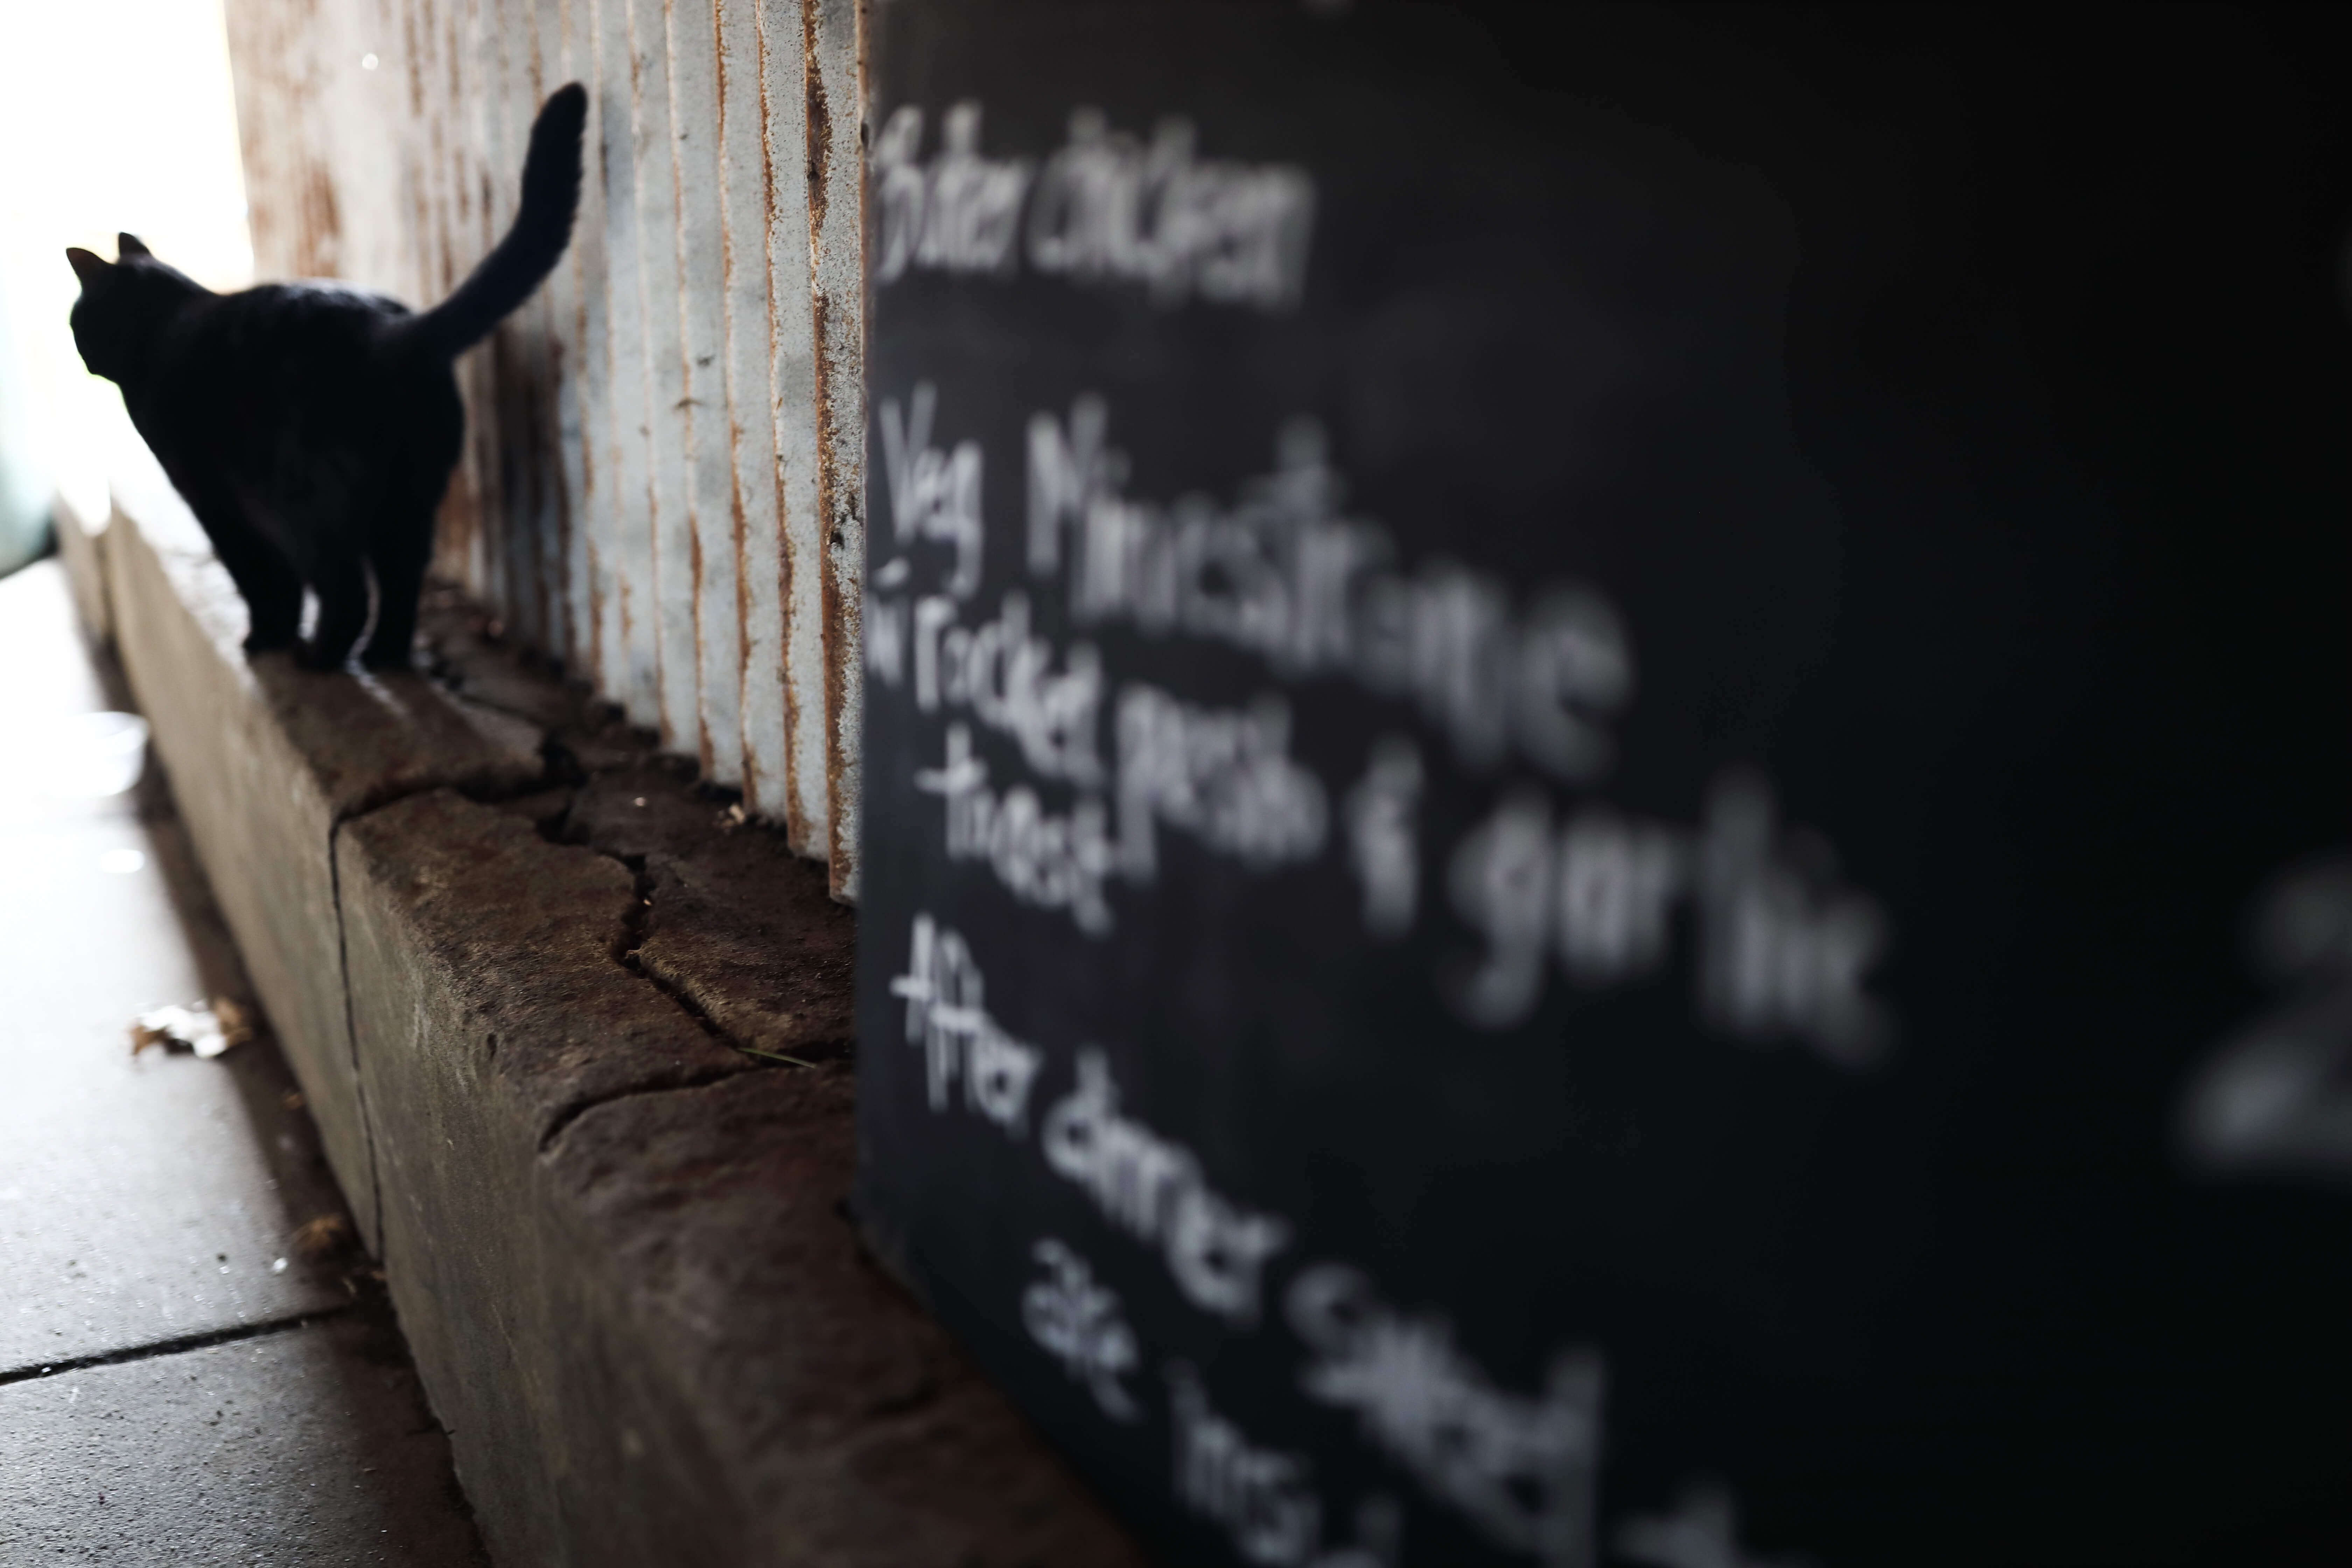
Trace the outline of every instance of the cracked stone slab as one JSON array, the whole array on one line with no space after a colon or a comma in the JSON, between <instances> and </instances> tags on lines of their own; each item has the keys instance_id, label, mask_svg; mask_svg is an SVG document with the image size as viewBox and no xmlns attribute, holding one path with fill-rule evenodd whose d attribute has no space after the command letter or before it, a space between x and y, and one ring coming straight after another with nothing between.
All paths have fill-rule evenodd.
<instances>
[{"instance_id":1,"label":"cracked stone slab","mask_svg":"<svg viewBox=\"0 0 2352 1568\"><path fill-rule=\"evenodd\" d=\"M651 856L688 854L718 837L727 819L724 806L694 789L692 771L681 763L635 758L626 763L600 770L577 789L563 824L562 837L638 867Z\"/></svg>"},{"instance_id":2,"label":"cracked stone slab","mask_svg":"<svg viewBox=\"0 0 2352 1568\"><path fill-rule=\"evenodd\" d=\"M646 973L691 1004L733 1041L752 1049L809 1060L846 1057L854 1047L852 987L856 927L853 913L831 898L824 868L793 852L780 830L731 818L672 764L638 763L599 774L576 790L563 823L562 836L642 868L646 898L637 958Z\"/></svg>"},{"instance_id":3,"label":"cracked stone slab","mask_svg":"<svg viewBox=\"0 0 2352 1568\"><path fill-rule=\"evenodd\" d=\"M310 1102L328 1155L371 1251L380 1247L380 1225L349 1033L331 839L336 821L379 802L438 784L514 794L541 777L541 732L517 718L458 699L421 676L300 672L281 654L249 661L241 649L246 611L225 571L168 485L147 485L98 538L117 644L137 701L153 725L155 750L179 782L182 811L259 996Z\"/></svg>"},{"instance_id":4,"label":"cracked stone slab","mask_svg":"<svg viewBox=\"0 0 2352 1568\"><path fill-rule=\"evenodd\" d=\"M860 1253L842 1207L854 1163L853 1081L844 1070L765 1071L689 1090L618 1100L581 1115L551 1147L546 1172L568 1229L607 1265L592 1280L606 1297L581 1319L617 1336L596 1352L645 1386L631 1425L580 1445L593 1496L644 1496L606 1522L616 1547L604 1561L782 1562L874 1568L889 1563L952 1563L973 1568L1141 1568L1139 1549L938 1326ZM663 1473L691 1462L698 1476Z\"/></svg>"},{"instance_id":5,"label":"cracked stone slab","mask_svg":"<svg viewBox=\"0 0 2352 1568\"><path fill-rule=\"evenodd\" d=\"M519 816L436 790L347 822L337 836L358 1057L374 1132L383 1208L383 1257L393 1298L493 1548L505 1563L596 1561L586 1546L565 1545L580 1501L564 1474L582 1422L623 1418L631 1403L605 1370L574 1364L582 1281L607 1266L551 1226L539 1148L582 1109L621 1096L757 1070L755 1061L715 1041L686 1011L619 962L637 886L628 868L587 848L550 844Z\"/></svg>"},{"instance_id":6,"label":"cracked stone slab","mask_svg":"<svg viewBox=\"0 0 2352 1568\"><path fill-rule=\"evenodd\" d=\"M517 815L440 789L408 797L342 826L335 857L344 892L357 1055L375 1120L381 1159L403 1142L404 1092L419 1051L442 1053L434 1064L455 1071L467 1093L484 1097L533 1150L580 1110L617 1095L698 1083L757 1066L701 1030L688 1014L619 962L639 894L627 868L591 850L550 843ZM421 1018L384 1011L386 984L444 1009L456 1038L431 1038Z\"/></svg>"},{"instance_id":7,"label":"cracked stone slab","mask_svg":"<svg viewBox=\"0 0 2352 1568\"><path fill-rule=\"evenodd\" d=\"M825 868L792 853L779 831L745 826L682 856L656 852L647 857L646 880L650 902L637 957L645 972L688 1000L730 1038L750 1048L810 1060L846 1058L855 1048L852 989L856 927L852 913L831 898Z\"/></svg>"},{"instance_id":8,"label":"cracked stone slab","mask_svg":"<svg viewBox=\"0 0 2352 1568\"><path fill-rule=\"evenodd\" d=\"M420 605L419 624L430 653L430 666L438 680L471 702L516 716L543 731L555 731L580 723L583 710L597 704L584 686L568 683L527 651L504 641L497 620L468 602L450 584L436 583L427 585Z\"/></svg>"}]
</instances>

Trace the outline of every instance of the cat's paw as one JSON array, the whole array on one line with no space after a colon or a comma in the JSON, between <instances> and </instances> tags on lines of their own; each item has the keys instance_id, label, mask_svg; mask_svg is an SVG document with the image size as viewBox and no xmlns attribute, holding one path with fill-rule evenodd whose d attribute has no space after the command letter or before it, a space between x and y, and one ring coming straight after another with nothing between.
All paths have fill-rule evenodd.
<instances>
[{"instance_id":1,"label":"cat's paw","mask_svg":"<svg viewBox=\"0 0 2352 1568\"><path fill-rule=\"evenodd\" d=\"M257 630L248 634L242 643L243 650L250 656L284 650L296 645L298 638L293 632L267 632Z\"/></svg>"},{"instance_id":2,"label":"cat's paw","mask_svg":"<svg viewBox=\"0 0 2352 1568\"><path fill-rule=\"evenodd\" d=\"M368 669L379 671L394 671L410 670L415 667L412 651L406 648L390 649L370 647L361 654L361 663Z\"/></svg>"},{"instance_id":3,"label":"cat's paw","mask_svg":"<svg viewBox=\"0 0 2352 1568\"><path fill-rule=\"evenodd\" d=\"M293 661L299 668L316 672L338 671L343 669L349 658L348 650L335 650L323 648L315 642L302 642L293 648Z\"/></svg>"}]
</instances>

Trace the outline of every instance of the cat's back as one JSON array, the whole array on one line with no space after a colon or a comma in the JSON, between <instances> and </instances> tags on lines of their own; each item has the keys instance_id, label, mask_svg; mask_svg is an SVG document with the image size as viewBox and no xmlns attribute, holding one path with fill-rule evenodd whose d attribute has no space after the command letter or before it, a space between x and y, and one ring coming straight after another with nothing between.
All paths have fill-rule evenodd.
<instances>
[{"instance_id":1,"label":"cat's back","mask_svg":"<svg viewBox=\"0 0 2352 1568\"><path fill-rule=\"evenodd\" d=\"M152 392L131 400L133 419L170 468L174 458L225 469L246 493L258 496L287 488L311 468L415 464L444 472L462 435L462 409L446 361L421 366L385 340L385 331L411 315L396 301L334 282L270 283L205 300L174 321Z\"/></svg>"},{"instance_id":2,"label":"cat's back","mask_svg":"<svg viewBox=\"0 0 2352 1568\"><path fill-rule=\"evenodd\" d=\"M209 300L182 318L179 352L223 374L268 374L275 381L307 372L347 376L363 370L371 359L373 347L385 327L409 314L407 308L390 299L331 281L300 281L265 284Z\"/></svg>"}]
</instances>

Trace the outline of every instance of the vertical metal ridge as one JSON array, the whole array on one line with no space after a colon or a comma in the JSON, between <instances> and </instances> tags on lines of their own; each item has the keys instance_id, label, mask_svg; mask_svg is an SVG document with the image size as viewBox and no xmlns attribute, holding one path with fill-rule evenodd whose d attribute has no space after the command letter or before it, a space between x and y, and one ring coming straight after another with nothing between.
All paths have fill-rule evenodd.
<instances>
[{"instance_id":1,"label":"vertical metal ridge","mask_svg":"<svg viewBox=\"0 0 2352 1568\"><path fill-rule=\"evenodd\" d=\"M608 416L614 479L612 643L621 655L621 668L605 693L621 702L633 723L654 728L661 720L653 602L654 547L643 296L639 278L634 68L627 0L595 0L603 154L610 371Z\"/></svg>"},{"instance_id":2,"label":"vertical metal ridge","mask_svg":"<svg viewBox=\"0 0 2352 1568\"><path fill-rule=\"evenodd\" d=\"M823 626L824 528L820 500L807 108L810 26L803 0L761 0L757 13L763 113L762 154L769 197L767 248L772 317L771 373L778 500L778 615L782 644L779 689L783 721L783 817L791 843L802 854L824 859L831 851L829 758Z\"/></svg>"},{"instance_id":3,"label":"vertical metal ridge","mask_svg":"<svg viewBox=\"0 0 2352 1568\"><path fill-rule=\"evenodd\" d=\"M812 308L815 339L820 510L824 533L821 579L827 736L828 858L834 896L853 903L856 898L862 718L862 584L864 573L863 225L862 13L856 0L811 0L807 6L809 49L808 135L811 197Z\"/></svg>"},{"instance_id":4,"label":"vertical metal ridge","mask_svg":"<svg viewBox=\"0 0 2352 1568\"><path fill-rule=\"evenodd\" d=\"M651 571L646 598L654 625L659 731L664 748L691 754L697 748L699 726L697 689L698 672L693 629L694 534L686 477L685 389L679 318L675 168L667 148L670 137L666 26L661 0L628 0L637 257L650 483Z\"/></svg>"},{"instance_id":5,"label":"vertical metal ridge","mask_svg":"<svg viewBox=\"0 0 2352 1568\"><path fill-rule=\"evenodd\" d=\"M777 467L774 405L779 395L770 370L772 336L768 242L772 190L767 154L762 50L757 0L716 0L712 11L717 71L718 149L725 291L725 365L735 566L736 679L742 784L748 809L762 816L790 820L783 658L783 562L779 514L782 499Z\"/></svg>"},{"instance_id":6,"label":"vertical metal ridge","mask_svg":"<svg viewBox=\"0 0 2352 1568\"><path fill-rule=\"evenodd\" d=\"M742 782L740 639L730 402L728 394L726 235L721 207L719 147L722 132L715 0L664 0L670 160L675 195L674 256L677 270L683 477L696 557L691 601L699 754L705 779L730 787Z\"/></svg>"}]
</instances>

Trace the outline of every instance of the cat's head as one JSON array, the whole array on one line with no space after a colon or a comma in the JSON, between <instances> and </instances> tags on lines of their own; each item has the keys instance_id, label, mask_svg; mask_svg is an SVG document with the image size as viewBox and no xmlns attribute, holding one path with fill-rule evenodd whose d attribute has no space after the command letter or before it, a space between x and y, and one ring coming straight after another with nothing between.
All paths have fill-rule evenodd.
<instances>
[{"instance_id":1,"label":"cat's head","mask_svg":"<svg viewBox=\"0 0 2352 1568\"><path fill-rule=\"evenodd\" d=\"M119 261L110 263L89 250L69 247L66 254L83 289L69 316L77 344L89 372L120 382L137 372L162 330L188 300L204 293L202 287L153 257L138 237L125 232L119 236Z\"/></svg>"}]
</instances>

